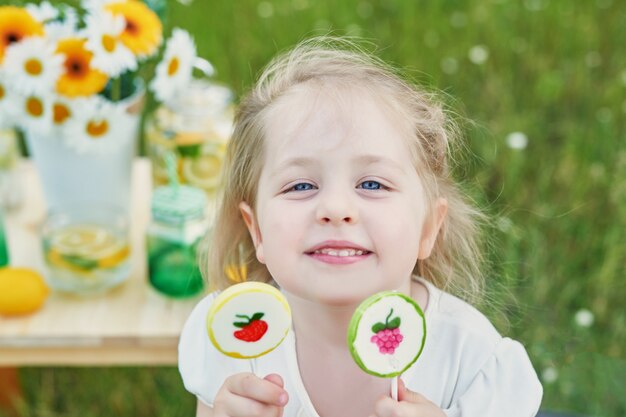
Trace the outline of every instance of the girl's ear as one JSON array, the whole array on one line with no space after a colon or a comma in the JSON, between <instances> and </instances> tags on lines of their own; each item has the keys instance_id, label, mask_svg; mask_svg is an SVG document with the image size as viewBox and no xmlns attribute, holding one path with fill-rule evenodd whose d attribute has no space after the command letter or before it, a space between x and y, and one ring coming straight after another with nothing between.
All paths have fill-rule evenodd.
<instances>
[{"instance_id":1,"label":"girl's ear","mask_svg":"<svg viewBox=\"0 0 626 417\"><path fill-rule=\"evenodd\" d=\"M422 260L428 258L430 255L434 246L436 239L447 213L448 207L448 203L446 199L441 197L437 199L431 218L424 223L418 255L418 259Z\"/></svg>"},{"instance_id":2,"label":"girl's ear","mask_svg":"<svg viewBox=\"0 0 626 417\"><path fill-rule=\"evenodd\" d=\"M259 262L264 263L263 246L262 242L262 238L255 215L254 210L245 202L241 202L239 205L240 212L249 232L256 250L256 256Z\"/></svg>"}]
</instances>

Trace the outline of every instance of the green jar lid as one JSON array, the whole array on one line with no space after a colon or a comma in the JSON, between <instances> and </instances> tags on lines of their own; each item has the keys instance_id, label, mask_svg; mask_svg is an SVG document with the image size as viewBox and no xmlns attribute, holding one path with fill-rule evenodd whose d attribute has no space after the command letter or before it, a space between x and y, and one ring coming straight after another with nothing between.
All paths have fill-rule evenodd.
<instances>
[{"instance_id":1,"label":"green jar lid","mask_svg":"<svg viewBox=\"0 0 626 417\"><path fill-rule=\"evenodd\" d=\"M157 188L153 191L151 211L154 219L172 224L181 224L188 220L202 218L207 204L207 198L205 193L198 188L181 185L176 186L162 186Z\"/></svg>"}]
</instances>

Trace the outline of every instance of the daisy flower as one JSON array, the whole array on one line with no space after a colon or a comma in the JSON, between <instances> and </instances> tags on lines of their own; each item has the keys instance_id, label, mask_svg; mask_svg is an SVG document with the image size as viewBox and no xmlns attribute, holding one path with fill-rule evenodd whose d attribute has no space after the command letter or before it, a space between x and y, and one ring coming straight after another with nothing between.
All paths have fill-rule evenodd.
<instances>
[{"instance_id":1,"label":"daisy flower","mask_svg":"<svg viewBox=\"0 0 626 417\"><path fill-rule=\"evenodd\" d=\"M85 101L77 118L72 120L66 127L67 133L64 137L67 145L80 153L87 154L103 154L111 152L120 147L125 141L132 140L133 135L129 135L127 131L135 129L137 120L126 111L127 103L114 104L98 97L94 97Z\"/></svg>"},{"instance_id":2,"label":"daisy flower","mask_svg":"<svg viewBox=\"0 0 626 417\"><path fill-rule=\"evenodd\" d=\"M65 96L70 97L86 96L97 93L103 90L108 80L107 75L100 71L92 68L91 63L93 55L90 51L85 48L86 40L78 38L70 38L59 41L57 48L57 52L65 55L64 66L64 71L58 80L56 88L58 93Z\"/></svg>"},{"instance_id":3,"label":"daisy flower","mask_svg":"<svg viewBox=\"0 0 626 417\"><path fill-rule=\"evenodd\" d=\"M57 41L65 38L74 37L81 34L82 30L78 29L78 16L75 10L68 7L64 9L62 18L48 22L45 25L46 36L52 41Z\"/></svg>"},{"instance_id":4,"label":"daisy flower","mask_svg":"<svg viewBox=\"0 0 626 417\"><path fill-rule=\"evenodd\" d=\"M4 62L5 72L7 78L16 90L24 94L28 94L36 92L52 92L55 86L57 80L63 70L63 57L55 53L55 47L47 42L43 37L31 37L25 39L18 43L14 43L6 50Z\"/></svg>"},{"instance_id":5,"label":"daisy flower","mask_svg":"<svg viewBox=\"0 0 626 417\"><path fill-rule=\"evenodd\" d=\"M64 128L73 120L77 119L79 114L85 106L86 99L75 99L71 100L60 96L55 96L52 101L52 124L53 128L58 129Z\"/></svg>"},{"instance_id":6,"label":"daisy flower","mask_svg":"<svg viewBox=\"0 0 626 417\"><path fill-rule=\"evenodd\" d=\"M90 29L86 46L94 55L92 62L92 66L106 74L110 77L114 77L127 70L135 70L137 67L137 62L133 53L121 42L120 35L124 30L126 25L124 19L120 16L115 16L107 12L102 12L89 15L86 20L87 25Z\"/></svg>"},{"instance_id":7,"label":"daisy flower","mask_svg":"<svg viewBox=\"0 0 626 417\"><path fill-rule=\"evenodd\" d=\"M20 126L26 131L32 134L40 135L48 134L52 124L52 117L50 96L35 94L29 94L27 95L17 95L11 100L14 106L14 115L16 124Z\"/></svg>"},{"instance_id":8,"label":"daisy flower","mask_svg":"<svg viewBox=\"0 0 626 417\"><path fill-rule=\"evenodd\" d=\"M162 25L157 15L146 5L142 2L137 0L124 0L110 3L107 2L103 5L105 10L117 16L123 16L125 23L125 28L121 35L121 40L135 55L143 58L152 55L156 52L162 41Z\"/></svg>"},{"instance_id":9,"label":"daisy flower","mask_svg":"<svg viewBox=\"0 0 626 417\"><path fill-rule=\"evenodd\" d=\"M44 23L56 19L60 12L47 1L45 1L38 5L37 4L29 3L25 6L26 10L38 21Z\"/></svg>"},{"instance_id":10,"label":"daisy flower","mask_svg":"<svg viewBox=\"0 0 626 417\"><path fill-rule=\"evenodd\" d=\"M157 65L155 78L150 84L150 88L154 92L157 99L162 102L166 102L174 97L176 93L186 86L190 82L194 60L196 57L196 48L193 40L187 31L179 29L174 29L172 36L167 43L162 61Z\"/></svg>"},{"instance_id":11,"label":"daisy flower","mask_svg":"<svg viewBox=\"0 0 626 417\"><path fill-rule=\"evenodd\" d=\"M25 9L13 6L0 6L0 64L3 61L6 49L10 44L21 41L23 38L31 36L40 36L44 35L44 26L39 22Z\"/></svg>"}]
</instances>

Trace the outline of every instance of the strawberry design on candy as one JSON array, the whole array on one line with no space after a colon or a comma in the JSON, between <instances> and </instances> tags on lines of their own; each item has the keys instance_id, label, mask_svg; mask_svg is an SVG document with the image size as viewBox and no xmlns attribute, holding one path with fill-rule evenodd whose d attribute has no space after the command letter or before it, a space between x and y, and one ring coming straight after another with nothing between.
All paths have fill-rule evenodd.
<instances>
[{"instance_id":1,"label":"strawberry design on candy","mask_svg":"<svg viewBox=\"0 0 626 417\"><path fill-rule=\"evenodd\" d=\"M384 323L378 322L372 326L372 332L375 334L371 337L370 341L378 346L380 354L394 354L396 347L397 349L404 338L399 329L401 322L400 316L390 319L393 313L393 307L386 318Z\"/></svg>"},{"instance_id":2,"label":"strawberry design on candy","mask_svg":"<svg viewBox=\"0 0 626 417\"><path fill-rule=\"evenodd\" d=\"M268 327L268 323L260 319L265 315L261 312L257 312L250 317L245 315L237 314L236 317L248 320L246 321L233 322L234 326L241 329L234 332L234 337L245 342L255 342L261 339L267 331Z\"/></svg>"}]
</instances>

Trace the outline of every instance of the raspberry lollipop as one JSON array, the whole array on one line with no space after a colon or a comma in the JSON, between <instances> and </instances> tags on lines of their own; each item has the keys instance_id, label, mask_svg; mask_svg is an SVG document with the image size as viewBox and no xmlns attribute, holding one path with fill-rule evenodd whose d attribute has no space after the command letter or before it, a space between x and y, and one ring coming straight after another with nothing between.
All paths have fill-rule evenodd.
<instances>
[{"instance_id":1,"label":"raspberry lollipop","mask_svg":"<svg viewBox=\"0 0 626 417\"><path fill-rule=\"evenodd\" d=\"M245 282L228 287L216 297L207 314L207 329L210 340L219 351L230 357L248 359L258 357L270 352L280 344L287 334L291 326L291 311L285 298L277 289L270 285L258 282Z\"/></svg>"},{"instance_id":2,"label":"raspberry lollipop","mask_svg":"<svg viewBox=\"0 0 626 417\"><path fill-rule=\"evenodd\" d=\"M349 325L347 341L351 355L360 368L372 375L388 378L393 378L394 387L393 392L395 399L397 394L397 376L406 370L417 360L421 353L424 345L426 334L426 325L423 312L417 304L409 297L396 291L388 291L373 295L361 303L353 315Z\"/></svg>"}]
</instances>

